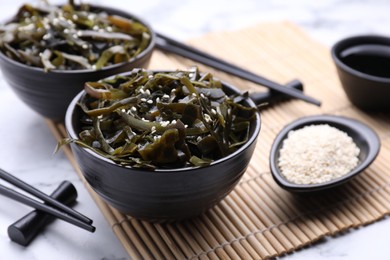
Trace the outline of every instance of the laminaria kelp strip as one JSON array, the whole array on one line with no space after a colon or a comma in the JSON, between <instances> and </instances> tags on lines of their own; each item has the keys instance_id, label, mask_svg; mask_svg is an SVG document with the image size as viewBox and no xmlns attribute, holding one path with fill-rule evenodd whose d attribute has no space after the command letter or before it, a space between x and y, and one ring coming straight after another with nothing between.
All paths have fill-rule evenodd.
<instances>
[{"instance_id":1,"label":"laminaria kelp strip","mask_svg":"<svg viewBox=\"0 0 390 260\"><path fill-rule=\"evenodd\" d=\"M168 168L194 166L205 166L216 160L234 152L248 140L251 123L255 118L256 108L245 105L246 95L237 93L230 96L226 95L221 82L215 79L208 73L201 75L195 67L185 71L181 70L170 72L154 72L143 70L135 70L127 75L122 75L96 82L86 82L85 87L85 94L79 102L82 112L82 130L79 134L79 140L65 139L62 143L74 142L122 165L144 168Z\"/></svg>"},{"instance_id":2,"label":"laminaria kelp strip","mask_svg":"<svg viewBox=\"0 0 390 260\"><path fill-rule=\"evenodd\" d=\"M0 25L0 50L9 57L26 65L43 68L47 71L54 70L100 69L105 66L116 64L128 61L146 49L150 42L150 32L146 26L136 20L109 14L103 10L99 10L86 4L74 5L73 1L61 6L54 6L42 1L41 5L35 6L24 4L10 22L4 25Z\"/></svg>"}]
</instances>

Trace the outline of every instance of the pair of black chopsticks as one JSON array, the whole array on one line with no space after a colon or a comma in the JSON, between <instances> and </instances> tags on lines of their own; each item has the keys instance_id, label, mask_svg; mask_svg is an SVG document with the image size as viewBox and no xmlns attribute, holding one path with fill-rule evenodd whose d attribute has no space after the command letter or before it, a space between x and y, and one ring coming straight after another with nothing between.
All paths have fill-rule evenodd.
<instances>
[{"instance_id":1,"label":"pair of black chopsticks","mask_svg":"<svg viewBox=\"0 0 390 260\"><path fill-rule=\"evenodd\" d=\"M316 105L318 106L322 105L320 101L306 95L301 91L297 89L293 88L289 88L272 81L236 66L193 47L180 42L159 33L156 33L156 47L164 51L173 53L193 60L217 69L247 80L261 85L267 87L272 90L276 92L282 93L287 96L297 98Z\"/></svg>"},{"instance_id":2,"label":"pair of black chopsticks","mask_svg":"<svg viewBox=\"0 0 390 260\"><path fill-rule=\"evenodd\" d=\"M52 215L79 227L91 232L95 232L95 227L91 225L93 221L87 217L83 215L78 212L54 199L49 196L26 183L9 173L0 168L0 179L1 179L28 193L40 199L46 203L42 203L7 187L0 184L0 194L27 205Z\"/></svg>"}]
</instances>

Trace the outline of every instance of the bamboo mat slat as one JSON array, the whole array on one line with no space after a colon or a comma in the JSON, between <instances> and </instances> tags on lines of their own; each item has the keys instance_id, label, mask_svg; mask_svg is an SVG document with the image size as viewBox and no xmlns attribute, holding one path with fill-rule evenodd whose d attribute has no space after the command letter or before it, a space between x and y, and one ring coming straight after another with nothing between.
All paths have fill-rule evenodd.
<instances>
[{"instance_id":1,"label":"bamboo mat slat","mask_svg":"<svg viewBox=\"0 0 390 260\"><path fill-rule=\"evenodd\" d=\"M390 165L385 161L390 155L389 115L382 113L368 113L358 110L349 103L340 85L328 49L310 38L299 27L287 22L261 24L238 31L214 33L192 40L190 44L281 83L287 82L295 78L302 80L307 94L322 100L323 104L320 108L297 100L282 102L262 110L262 128L254 155L247 171L235 189L219 204L201 216L193 219L177 223L155 224L141 221L125 215L112 208L99 198L85 181L69 148L65 147L64 151L82 180L131 258L137 259L264 259L282 255L311 244L326 236L371 223L390 213ZM382 144L380 153L374 164L352 181L327 193L319 195L296 195L281 189L273 180L269 170L268 157L273 140L282 127L296 118L316 114L336 114L355 118L373 127L381 138ZM189 60L157 51L153 54L150 69L169 69L186 68L195 64ZM262 87L200 65L201 70L211 71L218 77L231 83L242 89L253 91L264 91ZM63 138L66 134L63 124L47 120L47 124L57 139Z\"/></svg>"}]
</instances>

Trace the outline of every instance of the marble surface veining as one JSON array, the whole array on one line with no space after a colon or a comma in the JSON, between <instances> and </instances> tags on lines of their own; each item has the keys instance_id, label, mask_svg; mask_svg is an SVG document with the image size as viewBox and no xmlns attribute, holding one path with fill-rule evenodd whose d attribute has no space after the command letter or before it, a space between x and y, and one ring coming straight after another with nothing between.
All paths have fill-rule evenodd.
<instances>
[{"instance_id":1,"label":"marble surface veining","mask_svg":"<svg viewBox=\"0 0 390 260\"><path fill-rule=\"evenodd\" d=\"M42 118L23 104L15 95L0 74L0 167L12 173L46 193L51 193L61 181L67 179L75 185L79 194L75 209L94 219L97 231L92 234L61 221L56 221L51 225L27 247L22 247L10 241L7 235L7 226L31 210L29 208L4 197L0 197L0 259L128 259L128 256L101 213L76 175L72 167L62 152L53 155L55 141ZM213 1L207 0L157 0L141 1L99 0L92 3L104 5L109 5L130 11L145 18L156 30L181 40L200 36L205 33L224 30L234 30L266 21L290 20L299 25L317 40L328 46L343 37L355 34L381 34L390 35L390 2L386 0L321 0L317 1L303 0L288 1L284 0L242 0L238 1L220 0ZM335 237L328 238L312 246L286 256L280 259L390 259L388 243L390 236L390 220L386 218L376 223ZM10 17L24 1L18 0L9 1L1 0L0 7L0 21ZM62 3L62 1L49 1L53 3Z\"/></svg>"}]
</instances>

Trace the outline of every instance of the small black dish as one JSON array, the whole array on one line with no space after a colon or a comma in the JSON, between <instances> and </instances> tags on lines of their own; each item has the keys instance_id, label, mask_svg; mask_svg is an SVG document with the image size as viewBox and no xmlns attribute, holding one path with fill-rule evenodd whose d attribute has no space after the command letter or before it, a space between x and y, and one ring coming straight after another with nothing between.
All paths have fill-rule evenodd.
<instances>
[{"instance_id":1,"label":"small black dish","mask_svg":"<svg viewBox=\"0 0 390 260\"><path fill-rule=\"evenodd\" d=\"M331 49L331 54L334 62L343 88L349 100L358 108L364 110L390 110L390 104L388 98L390 95L390 38L376 35L362 35L360 36L348 37L337 42Z\"/></svg>"},{"instance_id":2,"label":"small black dish","mask_svg":"<svg viewBox=\"0 0 390 260\"><path fill-rule=\"evenodd\" d=\"M282 188L294 192L308 192L319 191L335 187L348 181L357 175L369 166L374 160L378 154L380 149L380 140L377 134L368 126L356 120L346 117L331 115L318 115L314 116L310 116L297 119L283 128L276 137L271 148L270 155L270 169L274 179ZM279 169L278 164L279 152L283 144L284 139L286 139L290 131L299 129L309 125L318 125L321 124L327 124L336 128L348 134L353 140L356 145L360 148L359 165L350 172L339 178L324 183L316 184L299 184L291 183L283 177Z\"/></svg>"}]
</instances>

